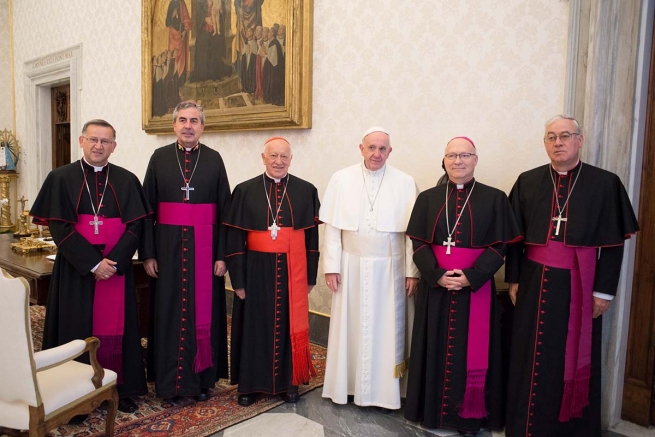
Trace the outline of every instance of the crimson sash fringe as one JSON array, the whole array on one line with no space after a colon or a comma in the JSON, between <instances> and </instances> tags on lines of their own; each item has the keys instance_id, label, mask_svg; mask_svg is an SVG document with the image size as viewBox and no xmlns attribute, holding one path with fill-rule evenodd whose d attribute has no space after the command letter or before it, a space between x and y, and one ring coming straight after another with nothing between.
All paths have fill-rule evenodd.
<instances>
[{"instance_id":1,"label":"crimson sash fringe","mask_svg":"<svg viewBox=\"0 0 655 437\"><path fill-rule=\"evenodd\" d=\"M97 351L97 357L98 361L103 368L109 369L115 371L117 374L117 384L123 383L122 354L122 336L118 335L114 336L103 336L99 335L97 336L100 341L100 346Z\"/></svg>"},{"instance_id":2,"label":"crimson sash fringe","mask_svg":"<svg viewBox=\"0 0 655 437\"><path fill-rule=\"evenodd\" d=\"M210 333L210 326L202 326L197 328L196 337L196 342L197 350L194 362L194 372L199 373L208 368L213 366L211 342L210 341L211 336Z\"/></svg>"},{"instance_id":3,"label":"crimson sash fringe","mask_svg":"<svg viewBox=\"0 0 655 437\"><path fill-rule=\"evenodd\" d=\"M308 383L311 376L316 376L316 372L312 363L309 342L309 335L308 330L304 332L295 334L292 335L292 365L293 369L292 374L292 385L296 386Z\"/></svg>"},{"instance_id":4,"label":"crimson sash fringe","mask_svg":"<svg viewBox=\"0 0 655 437\"><path fill-rule=\"evenodd\" d=\"M558 421L562 422L568 422L571 418L571 404L574 382L575 381L570 380L564 382L564 390L560 410Z\"/></svg>"},{"instance_id":5,"label":"crimson sash fringe","mask_svg":"<svg viewBox=\"0 0 655 437\"><path fill-rule=\"evenodd\" d=\"M488 413L486 409L485 394L486 368L482 370L472 370L467 372L467 377L466 388L461 412L459 414L460 417L469 419L470 418L478 419L486 417Z\"/></svg>"},{"instance_id":6,"label":"crimson sash fringe","mask_svg":"<svg viewBox=\"0 0 655 437\"><path fill-rule=\"evenodd\" d=\"M571 418L582 418L582 411L589 403L590 364L578 370L575 381L571 404Z\"/></svg>"}]
</instances>

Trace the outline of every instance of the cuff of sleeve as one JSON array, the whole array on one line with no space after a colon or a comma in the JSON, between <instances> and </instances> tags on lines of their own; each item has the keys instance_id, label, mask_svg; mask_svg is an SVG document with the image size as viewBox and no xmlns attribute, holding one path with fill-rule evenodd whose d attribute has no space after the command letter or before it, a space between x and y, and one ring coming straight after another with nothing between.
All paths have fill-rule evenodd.
<instances>
[{"instance_id":1,"label":"cuff of sleeve","mask_svg":"<svg viewBox=\"0 0 655 437\"><path fill-rule=\"evenodd\" d=\"M93 273L97 270L102 261L97 264L95 264L97 265L90 270Z\"/></svg>"},{"instance_id":2,"label":"cuff of sleeve","mask_svg":"<svg viewBox=\"0 0 655 437\"><path fill-rule=\"evenodd\" d=\"M594 297L596 297L610 301L612 301L614 297L615 296L599 292L594 291L593 294Z\"/></svg>"}]
</instances>

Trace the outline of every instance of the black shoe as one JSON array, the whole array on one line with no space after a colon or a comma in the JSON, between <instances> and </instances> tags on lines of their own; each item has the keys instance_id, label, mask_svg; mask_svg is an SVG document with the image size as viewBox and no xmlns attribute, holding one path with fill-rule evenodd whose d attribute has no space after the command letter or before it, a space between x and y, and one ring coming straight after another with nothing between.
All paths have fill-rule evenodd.
<instances>
[{"instance_id":1,"label":"black shoe","mask_svg":"<svg viewBox=\"0 0 655 437\"><path fill-rule=\"evenodd\" d=\"M118 411L125 413L132 413L138 410L138 406L131 398L127 397L119 399L118 406L117 405Z\"/></svg>"},{"instance_id":2,"label":"black shoe","mask_svg":"<svg viewBox=\"0 0 655 437\"><path fill-rule=\"evenodd\" d=\"M354 395L347 395L347 403L354 403Z\"/></svg>"},{"instance_id":3,"label":"black shoe","mask_svg":"<svg viewBox=\"0 0 655 437\"><path fill-rule=\"evenodd\" d=\"M377 411L383 414L390 414L394 411L393 410L382 407L375 407Z\"/></svg>"},{"instance_id":4,"label":"black shoe","mask_svg":"<svg viewBox=\"0 0 655 437\"><path fill-rule=\"evenodd\" d=\"M299 400L299 394L297 393L287 393L282 396L283 400L287 403L297 403Z\"/></svg>"},{"instance_id":5,"label":"black shoe","mask_svg":"<svg viewBox=\"0 0 655 437\"><path fill-rule=\"evenodd\" d=\"M253 393L249 394L240 394L238 397L238 404L242 406L249 406L255 403L257 398L257 395Z\"/></svg>"},{"instance_id":6,"label":"black shoe","mask_svg":"<svg viewBox=\"0 0 655 437\"><path fill-rule=\"evenodd\" d=\"M79 425L83 423L88 417L88 414L84 414L86 415L77 415L71 418L69 422L70 425Z\"/></svg>"},{"instance_id":7,"label":"black shoe","mask_svg":"<svg viewBox=\"0 0 655 437\"><path fill-rule=\"evenodd\" d=\"M201 390L201 394L194 397L196 401L201 402L207 401L210 397L209 390L208 388L202 388Z\"/></svg>"}]
</instances>

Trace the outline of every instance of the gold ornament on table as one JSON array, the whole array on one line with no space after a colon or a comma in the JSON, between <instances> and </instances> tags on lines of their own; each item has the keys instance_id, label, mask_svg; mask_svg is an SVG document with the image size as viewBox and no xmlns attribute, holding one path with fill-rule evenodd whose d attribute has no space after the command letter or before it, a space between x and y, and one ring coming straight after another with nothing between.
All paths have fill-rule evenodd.
<instances>
[{"instance_id":1,"label":"gold ornament on table","mask_svg":"<svg viewBox=\"0 0 655 437\"><path fill-rule=\"evenodd\" d=\"M24 255L31 253L29 252L47 251L52 253L56 253L57 249L56 245L51 241L44 241L41 239L30 237L22 237L19 241L15 243L11 243L11 249Z\"/></svg>"},{"instance_id":2,"label":"gold ornament on table","mask_svg":"<svg viewBox=\"0 0 655 437\"><path fill-rule=\"evenodd\" d=\"M23 196L17 201L21 203L20 214L18 218L17 227L17 231L14 233L14 237L17 238L31 236L34 231L30 229L29 222L29 210L25 210L25 205L28 200Z\"/></svg>"}]
</instances>

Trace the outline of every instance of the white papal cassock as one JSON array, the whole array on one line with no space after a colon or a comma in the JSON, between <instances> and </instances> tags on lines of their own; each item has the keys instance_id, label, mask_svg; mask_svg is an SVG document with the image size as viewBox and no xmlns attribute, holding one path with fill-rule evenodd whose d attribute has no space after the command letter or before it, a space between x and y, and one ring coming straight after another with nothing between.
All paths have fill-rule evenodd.
<instances>
[{"instance_id":1,"label":"white papal cassock","mask_svg":"<svg viewBox=\"0 0 655 437\"><path fill-rule=\"evenodd\" d=\"M363 406L376 406L392 409L400 408L401 385L399 380L407 368L413 313L413 299L406 299L405 277L418 277L418 271L412 260L412 245L405 232L418 191L412 177L388 165L377 171L368 171L362 163L336 172L329 182L320 210L320 220L326 224L322 253L324 273L341 273L341 284L332 298L327 359L323 395L336 403L346 404L348 395L354 395L354 403Z\"/></svg>"}]
</instances>

